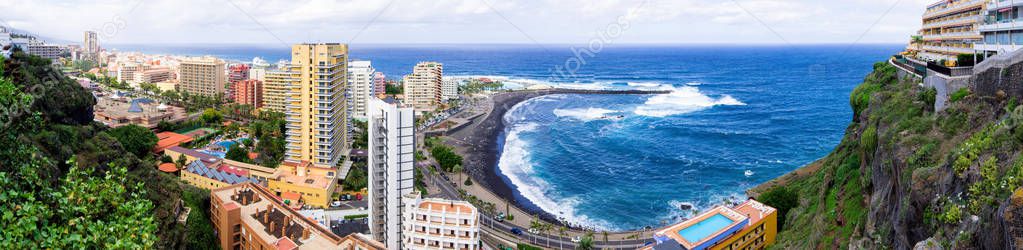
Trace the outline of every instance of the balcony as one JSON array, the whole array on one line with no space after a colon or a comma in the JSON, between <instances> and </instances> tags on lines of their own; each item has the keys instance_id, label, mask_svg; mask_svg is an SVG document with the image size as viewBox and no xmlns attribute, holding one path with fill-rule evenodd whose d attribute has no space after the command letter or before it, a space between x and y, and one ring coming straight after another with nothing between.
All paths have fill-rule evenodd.
<instances>
[{"instance_id":1,"label":"balcony","mask_svg":"<svg viewBox=\"0 0 1023 250\"><path fill-rule=\"evenodd\" d=\"M1023 17L1018 19L994 20L989 20L980 25L978 29L981 32L1008 31L1006 30L1018 30L1023 29Z\"/></svg>"},{"instance_id":2,"label":"balcony","mask_svg":"<svg viewBox=\"0 0 1023 250\"><path fill-rule=\"evenodd\" d=\"M982 37L978 31L975 30L973 31L949 32L938 34L926 34L922 35L924 40L943 40L966 39L981 39Z\"/></svg>"},{"instance_id":3,"label":"balcony","mask_svg":"<svg viewBox=\"0 0 1023 250\"><path fill-rule=\"evenodd\" d=\"M973 48L978 51L992 51L1000 53L1005 53L1014 51L1023 48L1023 44L994 44L976 43Z\"/></svg>"},{"instance_id":4,"label":"balcony","mask_svg":"<svg viewBox=\"0 0 1023 250\"><path fill-rule=\"evenodd\" d=\"M987 0L969 0L967 1L960 1L956 4L947 6L943 9L932 11L927 11L923 14L923 18L926 19L936 17L943 15L954 13L962 11L973 8L978 8L982 6L987 3Z\"/></svg>"},{"instance_id":5,"label":"balcony","mask_svg":"<svg viewBox=\"0 0 1023 250\"><path fill-rule=\"evenodd\" d=\"M925 51L942 53L947 54L970 54L974 53L974 48L957 47L945 46L940 46L926 45L922 47Z\"/></svg>"},{"instance_id":6,"label":"balcony","mask_svg":"<svg viewBox=\"0 0 1023 250\"><path fill-rule=\"evenodd\" d=\"M1023 1L995 0L990 0L988 4L987 5L987 10L992 11L999 9L1017 6L1023 6Z\"/></svg>"},{"instance_id":7,"label":"balcony","mask_svg":"<svg viewBox=\"0 0 1023 250\"><path fill-rule=\"evenodd\" d=\"M927 23L922 26L923 29L936 28L942 27L963 25L976 23L980 23L984 21L984 18L980 15L971 15L973 16L960 17L942 21L932 22Z\"/></svg>"}]
</instances>

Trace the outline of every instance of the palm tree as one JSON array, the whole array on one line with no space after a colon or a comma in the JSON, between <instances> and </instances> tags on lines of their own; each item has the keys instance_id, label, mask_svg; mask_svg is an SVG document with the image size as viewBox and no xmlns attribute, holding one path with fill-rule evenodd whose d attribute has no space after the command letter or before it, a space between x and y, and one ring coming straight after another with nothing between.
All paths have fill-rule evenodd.
<instances>
[{"instance_id":1,"label":"palm tree","mask_svg":"<svg viewBox=\"0 0 1023 250\"><path fill-rule=\"evenodd\" d=\"M452 171L458 173L459 179L458 184L461 189L462 185L462 176L463 168L460 164L456 164L453 168Z\"/></svg>"},{"instance_id":2,"label":"palm tree","mask_svg":"<svg viewBox=\"0 0 1023 250\"><path fill-rule=\"evenodd\" d=\"M576 248L576 249L581 250L590 250L594 249L593 242L593 233L591 232L587 232L580 240Z\"/></svg>"},{"instance_id":3,"label":"palm tree","mask_svg":"<svg viewBox=\"0 0 1023 250\"><path fill-rule=\"evenodd\" d=\"M565 231L568 229L564 226L560 226L558 229L560 238L559 239L559 249L563 249L563 239L561 239L565 237Z\"/></svg>"},{"instance_id":4,"label":"palm tree","mask_svg":"<svg viewBox=\"0 0 1023 250\"><path fill-rule=\"evenodd\" d=\"M603 236L605 244L606 246L609 242L608 237L608 233L605 229L605 231L602 231Z\"/></svg>"}]
</instances>

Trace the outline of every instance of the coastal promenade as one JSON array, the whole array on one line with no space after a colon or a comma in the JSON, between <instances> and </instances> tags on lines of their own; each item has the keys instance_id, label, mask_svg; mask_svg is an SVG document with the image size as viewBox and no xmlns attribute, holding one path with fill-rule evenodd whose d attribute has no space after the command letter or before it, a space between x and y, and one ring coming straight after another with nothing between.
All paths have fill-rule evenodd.
<instances>
[{"instance_id":1,"label":"coastal promenade","mask_svg":"<svg viewBox=\"0 0 1023 250\"><path fill-rule=\"evenodd\" d=\"M565 226L564 234L560 234L557 228L564 224L552 215L541 211L534 213L522 208L514 198L514 190L506 184L496 169L500 155L499 138L504 131L503 116L517 104L532 98L554 94L664 94L670 91L549 89L545 90L517 91L496 93L476 102L476 106L488 108L474 110L486 113L474 119L472 124L443 137L446 144L454 146L456 151L464 156L464 164L467 174L462 178L472 178L476 185L465 186L458 183L457 174L449 174L444 178L443 173L423 175L430 191L441 191L430 195L451 199L460 199L459 188L468 194L495 205L497 212L506 212L503 208L508 207L508 213L513 215L514 219L498 222L493 220L493 214L482 214L481 219L488 234L501 234L493 236L514 242L526 242L534 245L557 248L561 246L574 247L570 239L583 236L588 232L593 233L593 242L598 247L608 249L635 249L650 241L655 228L635 231L607 232L606 240L603 232ZM556 226L551 232L532 234L528 232L533 218L538 218ZM510 234L512 227L522 229L523 235ZM421 169L423 173L430 173L429 169Z\"/></svg>"}]
</instances>

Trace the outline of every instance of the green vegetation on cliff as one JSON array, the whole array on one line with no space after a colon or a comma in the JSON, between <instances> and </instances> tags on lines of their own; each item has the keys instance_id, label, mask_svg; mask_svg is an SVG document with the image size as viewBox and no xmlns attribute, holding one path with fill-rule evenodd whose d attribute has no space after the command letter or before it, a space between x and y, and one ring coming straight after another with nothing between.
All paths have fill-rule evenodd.
<instances>
[{"instance_id":1,"label":"green vegetation on cliff","mask_svg":"<svg viewBox=\"0 0 1023 250\"><path fill-rule=\"evenodd\" d=\"M894 67L886 63L876 63L873 70L851 94L850 101L854 116L842 141L828 156L753 190L766 203L778 207L783 226L774 249L908 249L921 242L925 245L939 245L944 248L1005 249L1013 247L1005 245L1015 241L1010 232L1023 216L1023 205L1010 202L1013 192L1023 195L1023 162L1020 151L1023 140L1023 109L1004 96L978 96L965 89L951 94L952 101L945 111L934 112L935 93L934 88L920 87L918 80L899 78Z\"/></svg>"},{"instance_id":2,"label":"green vegetation on cliff","mask_svg":"<svg viewBox=\"0 0 1023 250\"><path fill-rule=\"evenodd\" d=\"M92 106L96 103L92 94L51 66L49 61L16 50L9 59L0 58L0 163L0 238L0 249L178 249L186 246L186 227L176 221L181 202L182 184L173 177L155 170L158 160L144 147L154 138L151 131L129 128L111 130L102 124L93 122ZM202 220L189 223L208 223Z\"/></svg>"}]
</instances>

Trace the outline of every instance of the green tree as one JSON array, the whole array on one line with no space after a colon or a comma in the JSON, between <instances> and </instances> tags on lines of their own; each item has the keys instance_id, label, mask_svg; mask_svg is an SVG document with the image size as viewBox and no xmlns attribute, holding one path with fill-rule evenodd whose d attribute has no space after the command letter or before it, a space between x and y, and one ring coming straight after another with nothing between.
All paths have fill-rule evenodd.
<instances>
[{"instance_id":1,"label":"green tree","mask_svg":"<svg viewBox=\"0 0 1023 250\"><path fill-rule=\"evenodd\" d=\"M150 152L159 140L153 132L144 127L133 124L128 125L112 129L106 133L108 133L119 141L124 149L134 154L139 157L143 157Z\"/></svg>"},{"instance_id":2,"label":"green tree","mask_svg":"<svg viewBox=\"0 0 1023 250\"><path fill-rule=\"evenodd\" d=\"M206 108L203 112L200 118L206 123L209 124L219 123L223 118L222 114L217 110L213 108Z\"/></svg>"},{"instance_id":3,"label":"green tree","mask_svg":"<svg viewBox=\"0 0 1023 250\"><path fill-rule=\"evenodd\" d=\"M576 249L583 250L590 250L594 249L593 240L593 234L592 232L588 232L579 240L578 245L577 244Z\"/></svg>"},{"instance_id":4,"label":"green tree","mask_svg":"<svg viewBox=\"0 0 1023 250\"><path fill-rule=\"evenodd\" d=\"M236 161L248 163L252 161L248 158L248 151L240 147L240 146L236 144L231 146L225 154L225 158Z\"/></svg>"},{"instance_id":5,"label":"green tree","mask_svg":"<svg viewBox=\"0 0 1023 250\"><path fill-rule=\"evenodd\" d=\"M784 230L785 219L789 210L799 205L799 194L793 190L790 189L785 186L779 186L769 190L758 197L757 200L778 210L778 225L779 231Z\"/></svg>"},{"instance_id":6,"label":"green tree","mask_svg":"<svg viewBox=\"0 0 1023 250\"><path fill-rule=\"evenodd\" d=\"M462 182L462 178L463 166L462 168L461 164L457 164L452 168L452 172L456 173L458 174L459 182L459 183Z\"/></svg>"},{"instance_id":7,"label":"green tree","mask_svg":"<svg viewBox=\"0 0 1023 250\"><path fill-rule=\"evenodd\" d=\"M179 170L185 167L187 163L187 159L185 155L184 154L180 154L178 158L175 162Z\"/></svg>"}]
</instances>

